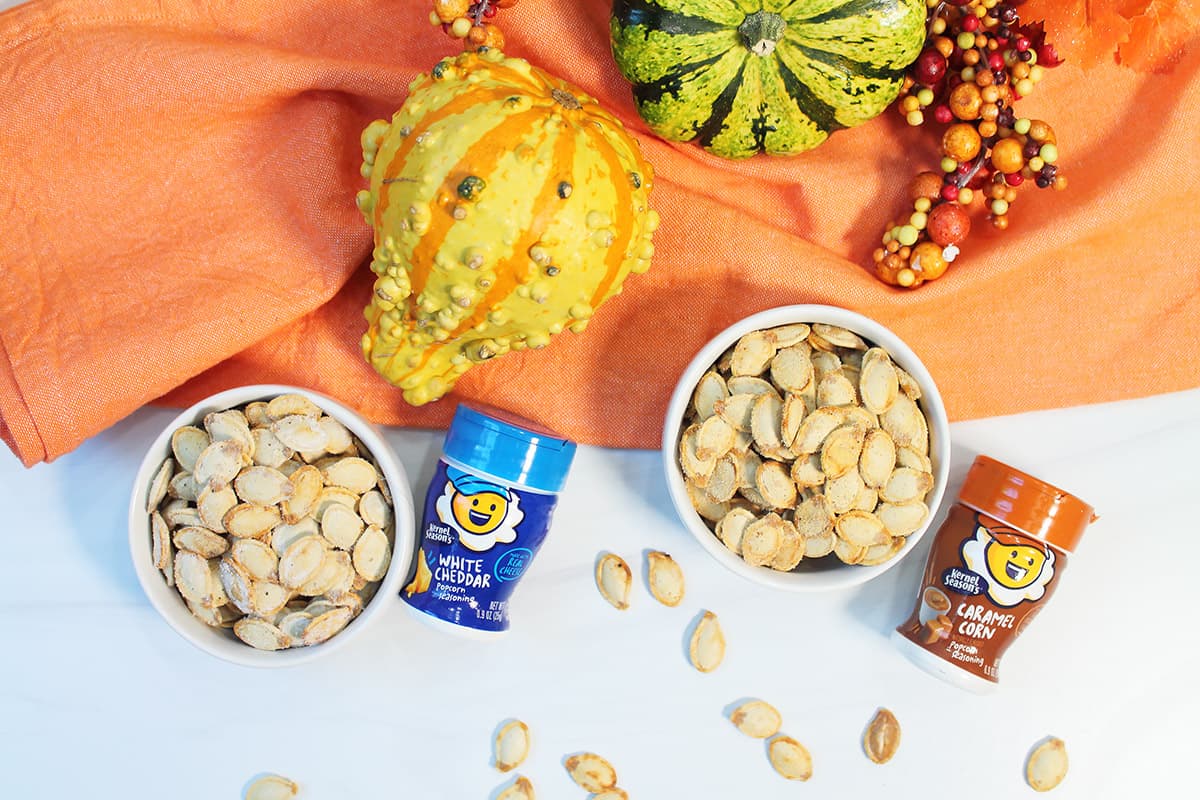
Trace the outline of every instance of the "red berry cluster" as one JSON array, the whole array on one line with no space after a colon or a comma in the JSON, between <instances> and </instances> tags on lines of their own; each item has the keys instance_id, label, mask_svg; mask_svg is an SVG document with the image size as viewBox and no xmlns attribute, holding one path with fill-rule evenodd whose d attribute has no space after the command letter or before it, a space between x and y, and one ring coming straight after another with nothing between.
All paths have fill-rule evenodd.
<instances>
[{"instance_id":1,"label":"red berry cluster","mask_svg":"<svg viewBox=\"0 0 1200 800\"><path fill-rule=\"evenodd\" d=\"M495 17L499 9L513 6L518 0L437 0L433 0L433 10L430 14L430 23L441 27L446 34L463 41L467 50L477 50L481 47L502 49L505 44L503 34L497 26L487 21Z\"/></svg>"},{"instance_id":2,"label":"red berry cluster","mask_svg":"<svg viewBox=\"0 0 1200 800\"><path fill-rule=\"evenodd\" d=\"M1061 63L1053 46L1046 42L1042 23L1022 24L1014 2L1001 0L932 0L927 20L927 45L909 70L897 106L911 126L925 125L928 112L943 129L941 172L921 172L908 187L913 206L907 218L890 223L873 255L875 274L886 283L911 289L943 275L972 227L968 211L978 197L983 200L991 223L1000 231L1008 228L1008 212L1017 195L1016 188L1028 179L1041 188L1065 189L1067 179L1059 174L1057 142L1053 129L1043 121L1016 117L1014 102L1031 93L1048 68Z\"/></svg>"}]
</instances>

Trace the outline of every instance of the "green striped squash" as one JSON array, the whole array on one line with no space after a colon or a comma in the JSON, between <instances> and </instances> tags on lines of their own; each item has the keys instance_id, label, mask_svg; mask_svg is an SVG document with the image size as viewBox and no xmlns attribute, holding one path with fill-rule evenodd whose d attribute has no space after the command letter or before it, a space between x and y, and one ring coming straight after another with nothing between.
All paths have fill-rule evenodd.
<instances>
[{"instance_id":1,"label":"green striped squash","mask_svg":"<svg viewBox=\"0 0 1200 800\"><path fill-rule=\"evenodd\" d=\"M698 142L707 150L727 158L747 158L761 151L774 155L796 154L819 145L835 130L860 124L880 114L898 96L906 67L917 58L925 38L925 3L921 0L614 0L610 28L615 61L623 75L631 82L638 111L655 132L666 139Z\"/></svg>"}]
</instances>

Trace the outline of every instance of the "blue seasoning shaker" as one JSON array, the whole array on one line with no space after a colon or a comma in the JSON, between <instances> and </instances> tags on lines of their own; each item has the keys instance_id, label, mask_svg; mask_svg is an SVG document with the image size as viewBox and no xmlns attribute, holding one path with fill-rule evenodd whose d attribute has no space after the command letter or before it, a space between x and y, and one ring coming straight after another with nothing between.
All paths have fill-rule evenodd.
<instances>
[{"instance_id":1,"label":"blue seasoning shaker","mask_svg":"<svg viewBox=\"0 0 1200 800\"><path fill-rule=\"evenodd\" d=\"M509 628L509 598L545 538L560 489L564 483L576 449L576 444L502 412L459 404L447 434L442 455L426 495L415 576L400 595L426 622L458 633L487 637L499 635Z\"/></svg>"}]
</instances>

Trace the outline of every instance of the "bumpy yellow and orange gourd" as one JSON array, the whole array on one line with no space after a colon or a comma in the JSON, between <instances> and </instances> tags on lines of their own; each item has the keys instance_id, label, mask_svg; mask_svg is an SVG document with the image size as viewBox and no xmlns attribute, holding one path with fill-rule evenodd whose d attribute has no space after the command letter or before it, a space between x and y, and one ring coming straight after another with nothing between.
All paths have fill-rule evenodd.
<instances>
[{"instance_id":1,"label":"bumpy yellow and orange gourd","mask_svg":"<svg viewBox=\"0 0 1200 800\"><path fill-rule=\"evenodd\" d=\"M384 378L401 388L406 401L417 406L443 397L467 369L513 350L542 348L560 331L582 332L598 306L620 291L626 275L649 269L658 217L648 204L653 172L620 122L579 89L523 61L487 48L445 59L413 82L408 99L390 122L376 120L362 133L363 171L371 186L358 194L358 206L376 233L371 269L378 275L366 314L368 329L362 340L364 356Z\"/></svg>"}]
</instances>

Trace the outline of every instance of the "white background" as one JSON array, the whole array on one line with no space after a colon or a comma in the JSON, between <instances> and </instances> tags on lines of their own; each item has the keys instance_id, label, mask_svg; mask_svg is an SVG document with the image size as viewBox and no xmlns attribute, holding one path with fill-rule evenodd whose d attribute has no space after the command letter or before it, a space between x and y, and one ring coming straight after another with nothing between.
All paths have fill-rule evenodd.
<instances>
[{"instance_id":1,"label":"white background","mask_svg":"<svg viewBox=\"0 0 1200 800\"><path fill-rule=\"evenodd\" d=\"M489 798L503 779L489 764L491 736L500 722L515 715L531 725L535 748L520 772L532 778L542 799L585 797L560 766L565 755L588 748L609 757L632 798L940 797L1017 798L1034 795L1022 782L1028 748L1051 733L1067 741L1072 772L1052 796L1064 798L1192 797L1200 662L1194 583L1200 556L1200 390L1144 400L954 424L951 497L975 454L987 453L1079 495L1102 514L1064 570L1058 592L1004 660L999 692L974 696L920 673L892 648L886 636L910 611L931 535L902 563L865 587L826 595L785 594L756 587L719 566L690 537L670 508L658 452L581 448L546 543L514 596L512 633L496 644L462 640L424 627L394 597L376 624L338 652L294 669L261 671L227 665L185 643L152 610L134 578L126 541L128 492L143 451L177 411L146 408L56 462L25 471L10 453L0 455L4 592L0 600L0 798L236 798L251 775L273 770L301 782L303 798ZM641 573L648 547L672 552L687 574L688 596L678 609L657 605L639 580L630 611L616 612L596 592L591 575L598 553L616 551ZM784 713L784 729L812 750L816 774L802 786L772 772L762 743L742 736L722 715L745 696L766 698ZM693 670L684 656L686 631L703 608L718 613L728 640L727 659L712 675ZM892 709L903 727L903 744L892 763L875 766L860 752L862 729L880 705ZM387 430L422 498L440 447L442 434Z\"/></svg>"},{"instance_id":2,"label":"white background","mask_svg":"<svg viewBox=\"0 0 1200 800\"><path fill-rule=\"evenodd\" d=\"M514 597L512 633L497 644L460 640L421 626L394 597L376 625L327 658L289 670L258 671L225 664L191 647L158 618L136 583L128 554L125 516L130 485L143 451L176 411L145 409L52 464L26 470L6 451L0 462L0 798L112 798L233 799L258 772L276 771L300 782L302 798L491 798L508 780L489 766L491 736L504 719L520 717L533 729L534 751L519 771L533 779L541 799L584 798L560 765L565 755L588 748L609 757L632 798L1018 798L1035 796L1022 780L1029 747L1052 733L1067 741L1072 771L1052 798L1196 798L1194 763L1200 715L1200 652L1195 585L1200 557L1200 390L1139 401L955 424L951 498L975 453L987 453L1081 496L1102 514L1066 568L1056 597L1006 656L999 692L982 698L940 683L904 661L886 636L909 612L932 533L903 563L865 587L829 595L788 595L759 588L721 569L689 536L669 506L658 453L581 448L549 538ZM619 552L641 573L645 549L671 551L687 573L688 595L679 609L658 605L639 582L630 611L617 612L600 599L591 580L595 558L603 551ZM784 729L812 751L816 774L806 785L785 781L770 769L763 744L740 735L722 715L745 696L765 698L783 711ZM709 676L693 671L685 657L685 633L703 608L719 614L728 640L727 661ZM860 751L863 728L880 705L892 709L903 727L903 744L892 763L876 767ZM421 499L440 447L441 434L388 430Z\"/></svg>"}]
</instances>

